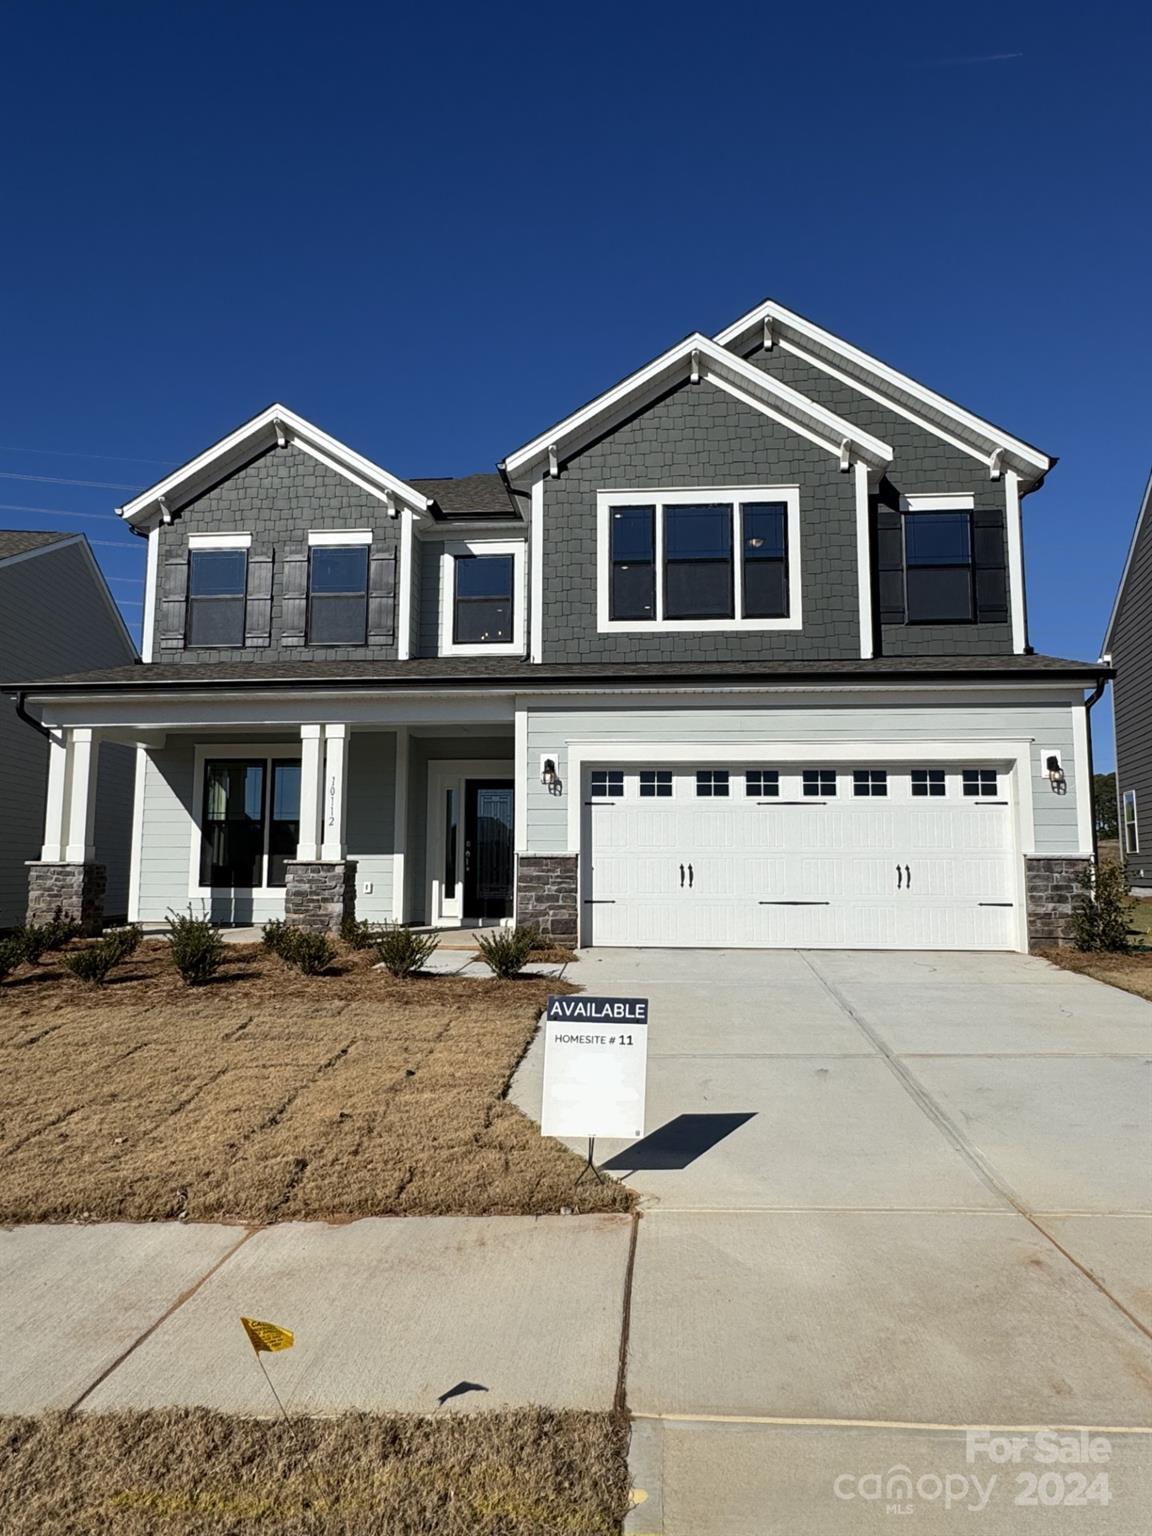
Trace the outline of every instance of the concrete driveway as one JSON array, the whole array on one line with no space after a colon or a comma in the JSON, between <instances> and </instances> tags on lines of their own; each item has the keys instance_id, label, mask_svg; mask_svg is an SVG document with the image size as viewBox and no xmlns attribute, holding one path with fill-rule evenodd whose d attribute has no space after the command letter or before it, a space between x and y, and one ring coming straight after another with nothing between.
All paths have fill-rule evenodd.
<instances>
[{"instance_id":1,"label":"concrete driveway","mask_svg":"<svg viewBox=\"0 0 1152 1536\"><path fill-rule=\"evenodd\" d=\"M956 1479L997 1477L981 1511L981 1532L1019 1531L1028 1474L1049 1471L1030 1445L1015 1465L966 1461L965 1427L1083 1426L1107 1432L1109 1461L1083 1470L1107 1473L1109 1502L1078 1503L1078 1484L1046 1485L1045 1529L1144 1536L1152 1495L1152 1307L1152 1005L1116 990L1019 955L843 952L588 951L569 975L588 991L650 999L648 1135L642 1144L601 1144L597 1156L645 1195L633 1280L626 1393L636 1422L633 1473L646 1494L628 1529L670 1536L732 1536L778 1528L796 1536L891 1528L869 1475L910 1468L917 1530L964 1529L981 1491ZM535 1046L517 1076L513 1097L530 1113L538 1112L542 1061Z\"/></svg>"}]
</instances>

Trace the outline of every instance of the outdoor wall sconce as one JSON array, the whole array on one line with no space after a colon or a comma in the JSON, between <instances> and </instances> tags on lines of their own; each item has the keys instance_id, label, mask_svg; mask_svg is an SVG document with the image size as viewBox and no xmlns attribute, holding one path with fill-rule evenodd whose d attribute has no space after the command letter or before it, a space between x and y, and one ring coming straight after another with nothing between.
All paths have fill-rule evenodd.
<instances>
[{"instance_id":1,"label":"outdoor wall sconce","mask_svg":"<svg viewBox=\"0 0 1152 1536\"><path fill-rule=\"evenodd\" d=\"M1066 777L1058 755L1054 753L1045 756L1045 770L1049 779L1053 793L1058 794L1065 794L1067 789Z\"/></svg>"},{"instance_id":2,"label":"outdoor wall sconce","mask_svg":"<svg viewBox=\"0 0 1152 1536\"><path fill-rule=\"evenodd\" d=\"M555 755L544 754L541 758L541 782L551 795L559 795L562 791L562 783L558 775Z\"/></svg>"}]
</instances>

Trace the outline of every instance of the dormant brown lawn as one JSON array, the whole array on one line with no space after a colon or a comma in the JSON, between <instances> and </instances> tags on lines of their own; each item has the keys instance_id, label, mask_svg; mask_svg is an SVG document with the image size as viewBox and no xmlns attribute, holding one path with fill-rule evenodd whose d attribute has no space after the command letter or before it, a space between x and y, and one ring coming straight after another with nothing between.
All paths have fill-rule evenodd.
<instances>
[{"instance_id":1,"label":"dormant brown lawn","mask_svg":"<svg viewBox=\"0 0 1152 1536\"><path fill-rule=\"evenodd\" d=\"M631 1196L621 1185L586 1179L576 1186L582 1160L550 1139L502 1097L554 982L392 977L372 967L373 954L343 951L332 974L304 978L255 946L229 946L225 969L206 987L185 988L163 942L152 940L94 990L70 981L51 955L0 983L0 1222L175 1218L256 1222L394 1214L506 1214L627 1209Z\"/></svg>"},{"instance_id":2,"label":"dormant brown lawn","mask_svg":"<svg viewBox=\"0 0 1152 1536\"><path fill-rule=\"evenodd\" d=\"M555 1536L618 1536L628 1505L627 1425L612 1415L527 1409L476 1415L454 1414L435 1419L400 1416L344 1415L330 1420L256 1421L201 1410L0 1419L0 1508L5 1536L231 1536L248 1531L288 1536Z\"/></svg>"}]
</instances>

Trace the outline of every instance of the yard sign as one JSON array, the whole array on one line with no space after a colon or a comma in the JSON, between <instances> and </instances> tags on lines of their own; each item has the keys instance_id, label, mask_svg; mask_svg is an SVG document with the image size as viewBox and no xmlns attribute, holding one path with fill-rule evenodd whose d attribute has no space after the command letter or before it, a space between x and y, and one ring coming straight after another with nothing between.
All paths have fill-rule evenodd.
<instances>
[{"instance_id":1,"label":"yard sign","mask_svg":"<svg viewBox=\"0 0 1152 1536\"><path fill-rule=\"evenodd\" d=\"M543 1134L560 1137L604 1137L634 1141L644 1135L648 1010L648 999L572 996L549 996L545 1021L545 1049L543 1102L541 1124Z\"/></svg>"}]
</instances>

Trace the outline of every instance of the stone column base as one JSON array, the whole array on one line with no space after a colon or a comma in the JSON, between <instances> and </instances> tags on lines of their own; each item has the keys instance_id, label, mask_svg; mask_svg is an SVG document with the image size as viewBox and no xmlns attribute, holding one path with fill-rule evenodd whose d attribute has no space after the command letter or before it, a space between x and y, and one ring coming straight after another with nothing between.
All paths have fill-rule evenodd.
<instances>
[{"instance_id":1,"label":"stone column base","mask_svg":"<svg viewBox=\"0 0 1152 1536\"><path fill-rule=\"evenodd\" d=\"M28 899L26 919L28 923L45 923L51 921L59 908L63 916L72 918L86 935L99 933L102 925L106 882L106 867L95 863L37 862L28 863Z\"/></svg>"},{"instance_id":2,"label":"stone column base","mask_svg":"<svg viewBox=\"0 0 1152 1536\"><path fill-rule=\"evenodd\" d=\"M1070 947L1075 943L1072 920L1081 876L1092 860L1084 856L1065 857L1025 857L1028 939L1030 948L1053 947Z\"/></svg>"},{"instance_id":3,"label":"stone column base","mask_svg":"<svg viewBox=\"0 0 1152 1536\"><path fill-rule=\"evenodd\" d=\"M546 938L557 944L572 946L578 942L578 856L574 854L552 855L523 855L519 857L517 867L517 924L524 926L536 926Z\"/></svg>"},{"instance_id":4,"label":"stone column base","mask_svg":"<svg viewBox=\"0 0 1152 1536\"><path fill-rule=\"evenodd\" d=\"M319 931L338 932L344 918L355 916L357 864L353 861L289 861L287 865L287 881L285 893L285 921L292 926Z\"/></svg>"}]
</instances>

